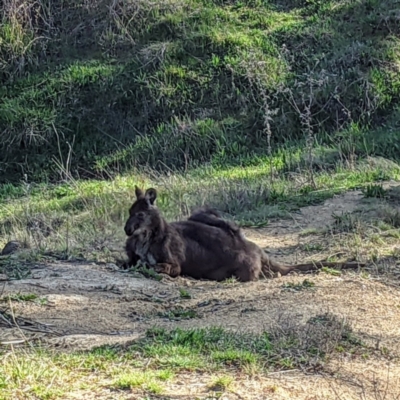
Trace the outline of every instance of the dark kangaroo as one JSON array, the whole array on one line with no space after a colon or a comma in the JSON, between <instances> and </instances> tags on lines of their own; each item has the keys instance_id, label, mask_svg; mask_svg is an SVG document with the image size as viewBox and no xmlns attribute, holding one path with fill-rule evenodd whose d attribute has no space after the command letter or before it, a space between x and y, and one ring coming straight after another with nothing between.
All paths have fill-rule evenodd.
<instances>
[{"instance_id":1,"label":"dark kangaroo","mask_svg":"<svg viewBox=\"0 0 400 400\"><path fill-rule=\"evenodd\" d=\"M193 221L220 228L224 230L228 233L233 236L238 235L242 236L244 238L243 234L239 227L233 222L222 219L221 215L215 209L208 207L203 207L196 210L192 213L188 219L189 221Z\"/></svg>"},{"instance_id":2,"label":"dark kangaroo","mask_svg":"<svg viewBox=\"0 0 400 400\"><path fill-rule=\"evenodd\" d=\"M258 279L261 275L272 276L275 272L285 276L292 271L311 271L326 266L330 267L355 268L364 265L357 262L335 263L323 262L287 265L271 260L261 248L254 243L246 239L239 228L234 224L224 220L213 210L205 209L195 212L188 220L169 223L164 219L155 204L157 193L153 188L147 189L145 193L140 189L135 187L136 199L129 211L129 217L125 225L125 232L128 237L126 244L126 250L128 257L128 266L133 266L140 260L158 272L167 274L173 277L180 275L190 276L196 279L206 279L220 281L233 276L244 282Z\"/></svg>"}]
</instances>

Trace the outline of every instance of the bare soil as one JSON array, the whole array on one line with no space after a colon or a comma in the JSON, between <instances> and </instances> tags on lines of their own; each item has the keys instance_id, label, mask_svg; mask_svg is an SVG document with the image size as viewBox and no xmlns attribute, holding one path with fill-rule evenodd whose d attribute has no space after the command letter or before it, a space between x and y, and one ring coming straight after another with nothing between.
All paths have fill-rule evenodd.
<instances>
[{"instance_id":1,"label":"bare soil","mask_svg":"<svg viewBox=\"0 0 400 400\"><path fill-rule=\"evenodd\" d=\"M349 321L356 334L370 344L394 356L400 353L400 281L394 274L381 280L375 273L368 277L358 271L348 271L336 276L321 272L308 275L295 275L250 283L218 283L185 278L154 280L122 272L113 264L51 262L33 267L31 278L8 282L3 289L3 295L22 293L34 293L48 302L12 302L14 314L47 324L56 334L22 331L15 328L0 328L0 341L13 340L22 336L39 337L48 344L66 351L89 348L107 343L123 343L138 339L149 327L158 326L168 328L180 327L219 326L240 331L258 332L275 328L288 322L301 325L314 316L329 312ZM221 399L390 399L400 398L400 366L395 356L392 361L376 356L363 360L345 355L329 363L330 374L293 371L273 373L266 376L238 374L230 391L221 395ZM290 220L273 221L264 229L245 229L246 236L267 250L271 256L287 263L308 259L321 260L334 252L331 236L320 233L333 224L332 213L353 212L360 202L360 192L354 191L333 198L321 205L305 207ZM212 377L206 374L186 373L166 386L167 394L156 398L180 399L214 398L208 386ZM118 393L99 388L96 393L78 392L69 394L67 399L137 399L139 395L125 392ZM198 318L171 320L165 314L179 307L197 311ZM306 277L316 285L309 290L295 291L282 290L283 284L303 282ZM322 250L309 254L303 250L306 243L312 245L320 242ZM181 298L179 288L187 290L191 296L190 300ZM303 236L309 230L314 230L314 235ZM391 271L400 270L396 263Z\"/></svg>"}]
</instances>

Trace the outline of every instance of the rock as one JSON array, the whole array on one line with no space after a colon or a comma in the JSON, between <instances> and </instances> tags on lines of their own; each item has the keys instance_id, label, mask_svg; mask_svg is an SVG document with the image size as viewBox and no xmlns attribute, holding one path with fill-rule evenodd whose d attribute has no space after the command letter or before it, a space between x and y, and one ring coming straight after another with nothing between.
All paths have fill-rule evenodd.
<instances>
[{"instance_id":1,"label":"rock","mask_svg":"<svg viewBox=\"0 0 400 400\"><path fill-rule=\"evenodd\" d=\"M12 254L19 250L21 246L20 242L16 241L11 241L6 244L1 253L1 255L7 255Z\"/></svg>"}]
</instances>

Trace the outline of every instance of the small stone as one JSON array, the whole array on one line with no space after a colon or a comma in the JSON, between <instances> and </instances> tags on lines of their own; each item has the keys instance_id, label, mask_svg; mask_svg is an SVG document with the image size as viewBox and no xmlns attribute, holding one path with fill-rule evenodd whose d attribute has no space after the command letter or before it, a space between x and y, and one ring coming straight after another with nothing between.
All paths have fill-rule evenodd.
<instances>
[{"instance_id":1,"label":"small stone","mask_svg":"<svg viewBox=\"0 0 400 400\"><path fill-rule=\"evenodd\" d=\"M20 242L16 241L11 241L6 244L1 253L1 255L7 255L12 254L19 250L21 247L21 246Z\"/></svg>"}]
</instances>

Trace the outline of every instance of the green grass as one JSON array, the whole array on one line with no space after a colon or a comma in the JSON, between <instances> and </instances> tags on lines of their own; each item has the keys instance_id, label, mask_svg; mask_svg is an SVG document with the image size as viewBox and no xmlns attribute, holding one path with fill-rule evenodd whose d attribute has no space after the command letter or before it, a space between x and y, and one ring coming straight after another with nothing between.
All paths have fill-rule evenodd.
<instances>
[{"instance_id":1,"label":"green grass","mask_svg":"<svg viewBox=\"0 0 400 400\"><path fill-rule=\"evenodd\" d=\"M113 384L116 389L121 389L123 390L135 388L140 388L150 393L155 394L161 394L163 391L163 389L161 382L169 380L173 377L173 373L168 370L162 370L155 372L151 371L149 372L137 372L122 374L118 375Z\"/></svg>"},{"instance_id":2,"label":"green grass","mask_svg":"<svg viewBox=\"0 0 400 400\"><path fill-rule=\"evenodd\" d=\"M330 275L335 276L339 276L341 275L341 271L339 271L335 269L327 267L322 267L321 270L323 272Z\"/></svg>"},{"instance_id":3,"label":"green grass","mask_svg":"<svg viewBox=\"0 0 400 400\"><path fill-rule=\"evenodd\" d=\"M309 290L314 288L315 287L315 283L307 279L304 279L303 282L299 283L284 283L286 284L282 285L282 289L286 291L292 291L292 292L296 291Z\"/></svg>"},{"instance_id":4,"label":"green grass","mask_svg":"<svg viewBox=\"0 0 400 400\"><path fill-rule=\"evenodd\" d=\"M362 190L364 197L369 198L367 197L383 198L387 197L387 192L383 187L382 185L381 185L372 184L368 185L364 188Z\"/></svg>"},{"instance_id":5,"label":"green grass","mask_svg":"<svg viewBox=\"0 0 400 400\"><path fill-rule=\"evenodd\" d=\"M219 375L210 382L211 390L218 391L229 389L233 378L239 372L264 374L268 371L313 366L318 362L323 369L324 361L344 351L351 353L353 357L363 356L371 351L352 333L351 328L333 315L321 315L312 319L304 326L291 327L284 325L276 332L267 332L255 334L227 331L221 328L212 328L176 329L169 331L157 328L150 329L144 338L129 346L105 346L86 352L61 353L35 348L10 350L2 347L0 353L3 361L0 365L0 397L6 399L54 399L65 394L88 390L92 393L105 389L153 394L162 394L170 382L174 382L175 378L181 379L181 372L192 372Z\"/></svg>"},{"instance_id":6,"label":"green grass","mask_svg":"<svg viewBox=\"0 0 400 400\"><path fill-rule=\"evenodd\" d=\"M226 376L220 376L216 378L211 382L209 386L211 390L219 392L223 392L228 391L234 381L233 377L225 375Z\"/></svg>"},{"instance_id":7,"label":"green grass","mask_svg":"<svg viewBox=\"0 0 400 400\"><path fill-rule=\"evenodd\" d=\"M260 1L164 0L160 2L129 1L109 7L104 1L92 2L89 10L83 0L74 0L68 3L28 0L17 10L4 4L0 6L0 146L3 157L0 163L0 183L17 182L27 173L29 182L56 181L71 174L75 177L105 177L136 168L150 167L158 170L183 169L208 163L214 166L240 165L268 153L268 115L272 138L272 153L279 153L282 143L292 141L301 150L308 132L302 121L310 110L309 121L320 140L326 145L337 148L346 156L378 155L390 158L398 158L399 140L398 132L400 81L398 71L400 47L396 0L341 1L337 0L311 1L284 0Z\"/></svg>"},{"instance_id":8,"label":"green grass","mask_svg":"<svg viewBox=\"0 0 400 400\"><path fill-rule=\"evenodd\" d=\"M183 288L179 288L179 292L181 300L182 299L190 299L192 298L191 294L187 290Z\"/></svg>"},{"instance_id":9,"label":"green grass","mask_svg":"<svg viewBox=\"0 0 400 400\"><path fill-rule=\"evenodd\" d=\"M149 279L153 279L159 281L163 278L162 277L161 275L154 271L154 269L149 268L145 265L141 265L139 261L139 266L135 267L129 269L128 272L133 274L137 273Z\"/></svg>"},{"instance_id":10,"label":"green grass","mask_svg":"<svg viewBox=\"0 0 400 400\"><path fill-rule=\"evenodd\" d=\"M193 208L206 204L216 207L229 219L233 219L241 226L265 226L271 218L287 218L301 207L320 203L333 195L354 189L375 185L386 179L399 179L400 169L396 163L377 158L360 161L350 168L338 162L333 168L314 172L315 187L311 186L307 170L294 174L285 171L288 156L294 153L288 148L281 156L253 160L248 166L240 168L207 167L197 168L181 174L161 174L150 171L146 173L135 172L117 176L111 180L71 180L67 183L58 184L4 185L0 194L0 246L8 240L19 240L32 248L26 254L29 260L38 259L52 254L64 259L69 257L115 261L117 248L121 250L125 239L123 228L129 207L134 199L134 185L143 187L154 186L159 192L157 203L167 220L185 218ZM352 229L356 216L336 216L338 230ZM12 270L11 264L22 263L14 258L0 259L0 268ZM132 270L159 280L159 276L142 268ZM281 170L271 178L270 159ZM301 157L296 162L301 169ZM294 159L291 167L296 168Z\"/></svg>"},{"instance_id":11,"label":"green grass","mask_svg":"<svg viewBox=\"0 0 400 400\"><path fill-rule=\"evenodd\" d=\"M37 295L32 293L33 294L22 294L18 293L20 294L14 294L6 296L2 298L0 298L0 301L6 302L10 301L21 302L31 302L36 303L42 305L47 303L47 299L45 298L41 298Z\"/></svg>"},{"instance_id":12,"label":"green grass","mask_svg":"<svg viewBox=\"0 0 400 400\"><path fill-rule=\"evenodd\" d=\"M148 337L141 343L132 347L132 349L141 350L146 357L155 357L157 365L170 368L179 368L201 370L205 368L216 370L226 366L245 369L251 366L261 370L265 368L280 368L283 363L282 359L291 358L293 368L307 361L306 353L310 350L307 346L315 347L312 343L315 338L310 337L310 341L304 348L305 353L298 357L293 354L283 356L284 350L294 349L302 343L301 332L296 333L287 327L283 334L265 333L259 335L228 332L221 328L193 329L189 330L175 329L169 332L159 328L148 331ZM336 326L336 319L329 316L323 316L327 325ZM328 350L320 348L318 353L322 357L328 356ZM307 327L311 332L316 328L314 322L310 321Z\"/></svg>"},{"instance_id":13,"label":"green grass","mask_svg":"<svg viewBox=\"0 0 400 400\"><path fill-rule=\"evenodd\" d=\"M172 321L178 321L188 319L198 318L199 317L196 311L191 309L175 308L176 309L171 309L165 312L159 312L157 315L162 318L166 318Z\"/></svg>"}]
</instances>

